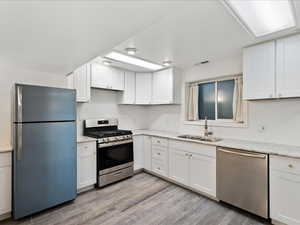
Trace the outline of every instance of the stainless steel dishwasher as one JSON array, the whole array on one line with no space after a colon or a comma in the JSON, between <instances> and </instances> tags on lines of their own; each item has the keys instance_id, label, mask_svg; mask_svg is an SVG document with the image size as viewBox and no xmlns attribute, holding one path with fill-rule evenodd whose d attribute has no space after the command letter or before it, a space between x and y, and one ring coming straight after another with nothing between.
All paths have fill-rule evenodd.
<instances>
[{"instance_id":1,"label":"stainless steel dishwasher","mask_svg":"<svg viewBox=\"0 0 300 225\"><path fill-rule=\"evenodd\" d=\"M256 153L234 149L219 147L217 150L217 198L222 201L230 204L265 218L269 218L269 185L268 164L269 162L267 154Z\"/></svg>"}]
</instances>

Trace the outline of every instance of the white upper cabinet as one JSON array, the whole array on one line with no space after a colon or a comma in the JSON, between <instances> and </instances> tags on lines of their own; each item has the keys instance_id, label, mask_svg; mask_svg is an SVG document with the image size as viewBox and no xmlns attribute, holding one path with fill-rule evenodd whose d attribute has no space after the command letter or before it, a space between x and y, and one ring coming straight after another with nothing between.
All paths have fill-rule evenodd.
<instances>
[{"instance_id":1,"label":"white upper cabinet","mask_svg":"<svg viewBox=\"0 0 300 225\"><path fill-rule=\"evenodd\" d=\"M91 87L96 88L101 88L110 89L111 87L112 78L111 75L111 68L107 66L102 65L98 63L92 63L91 66Z\"/></svg>"},{"instance_id":2,"label":"white upper cabinet","mask_svg":"<svg viewBox=\"0 0 300 225\"><path fill-rule=\"evenodd\" d=\"M179 79L180 79L180 75L179 74L175 72L174 68L170 68L164 70L153 73L153 84L152 99L152 103L155 104L167 104L178 103L179 101L179 97L178 93L182 93L180 91L180 84L181 86Z\"/></svg>"},{"instance_id":3,"label":"white upper cabinet","mask_svg":"<svg viewBox=\"0 0 300 225\"><path fill-rule=\"evenodd\" d=\"M125 72L124 91L122 96L121 103L122 104L135 104L135 93L136 89L135 82L135 72L125 71Z\"/></svg>"},{"instance_id":4,"label":"white upper cabinet","mask_svg":"<svg viewBox=\"0 0 300 225\"><path fill-rule=\"evenodd\" d=\"M171 68L152 73L141 73L125 72L125 85L124 92L121 99L121 104L141 104L145 105L162 104L179 104L181 95L181 75L178 69Z\"/></svg>"},{"instance_id":5,"label":"white upper cabinet","mask_svg":"<svg viewBox=\"0 0 300 225\"><path fill-rule=\"evenodd\" d=\"M112 75L111 89L116 90L118 90L123 91L124 89L124 76L125 72L122 70L115 68L111 68L112 72L111 77Z\"/></svg>"},{"instance_id":6,"label":"white upper cabinet","mask_svg":"<svg viewBox=\"0 0 300 225\"><path fill-rule=\"evenodd\" d=\"M244 79L243 96L244 99L262 99L275 98L275 41L269 42L250 47L244 49L243 56L243 75Z\"/></svg>"},{"instance_id":7,"label":"white upper cabinet","mask_svg":"<svg viewBox=\"0 0 300 225\"><path fill-rule=\"evenodd\" d=\"M300 35L297 35L277 40L277 45L276 51L277 55L277 68L276 66L277 72L276 76L277 86L276 84L277 92L277 97L281 98L296 97L300 97L300 39Z\"/></svg>"},{"instance_id":8,"label":"white upper cabinet","mask_svg":"<svg viewBox=\"0 0 300 225\"><path fill-rule=\"evenodd\" d=\"M77 102L88 102L90 99L90 88L91 82L90 69L90 64L86 64L77 69L71 74L67 77L68 83L68 87L76 90L76 98Z\"/></svg>"},{"instance_id":9,"label":"white upper cabinet","mask_svg":"<svg viewBox=\"0 0 300 225\"><path fill-rule=\"evenodd\" d=\"M117 90L124 90L124 71L123 71L119 69L108 66L102 65L98 63L92 63L91 66L91 87L95 88L99 88Z\"/></svg>"},{"instance_id":10,"label":"white upper cabinet","mask_svg":"<svg viewBox=\"0 0 300 225\"><path fill-rule=\"evenodd\" d=\"M299 87L300 79L300 35L295 35L285 38L279 39L275 41L268 42L250 47L244 49L243 62L244 89L243 96L244 99L262 99L281 98L300 97L300 85Z\"/></svg>"},{"instance_id":11,"label":"white upper cabinet","mask_svg":"<svg viewBox=\"0 0 300 225\"><path fill-rule=\"evenodd\" d=\"M152 92L152 74L150 73L136 73L136 104L151 104Z\"/></svg>"}]
</instances>

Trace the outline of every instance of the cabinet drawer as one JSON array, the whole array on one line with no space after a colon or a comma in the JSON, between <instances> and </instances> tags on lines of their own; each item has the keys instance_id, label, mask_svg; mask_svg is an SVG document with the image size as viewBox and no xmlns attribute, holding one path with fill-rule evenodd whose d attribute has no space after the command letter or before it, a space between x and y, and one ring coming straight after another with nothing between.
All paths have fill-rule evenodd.
<instances>
[{"instance_id":1,"label":"cabinet drawer","mask_svg":"<svg viewBox=\"0 0 300 225\"><path fill-rule=\"evenodd\" d=\"M273 170L277 170L279 171L291 173L300 175L300 159L290 158L286 157L274 156L270 156L270 169Z\"/></svg>"},{"instance_id":2,"label":"cabinet drawer","mask_svg":"<svg viewBox=\"0 0 300 225\"><path fill-rule=\"evenodd\" d=\"M0 168L3 167L11 166L12 164L12 153L10 152L6 152L8 153L0 153Z\"/></svg>"},{"instance_id":3,"label":"cabinet drawer","mask_svg":"<svg viewBox=\"0 0 300 225\"><path fill-rule=\"evenodd\" d=\"M152 137L152 145L162 146L164 147L168 147L168 139L160 138L156 137Z\"/></svg>"},{"instance_id":4,"label":"cabinet drawer","mask_svg":"<svg viewBox=\"0 0 300 225\"><path fill-rule=\"evenodd\" d=\"M153 159L152 162L152 171L158 174L165 176L167 176L167 167L166 163L164 163L158 160Z\"/></svg>"},{"instance_id":5,"label":"cabinet drawer","mask_svg":"<svg viewBox=\"0 0 300 225\"><path fill-rule=\"evenodd\" d=\"M162 161L166 161L167 157L167 150L166 148L156 147L158 146L153 146L152 151L152 158L157 159Z\"/></svg>"},{"instance_id":6,"label":"cabinet drawer","mask_svg":"<svg viewBox=\"0 0 300 225\"><path fill-rule=\"evenodd\" d=\"M194 153L203 155L211 157L216 158L216 146L207 145L199 143L193 143L184 141L170 140L169 144L169 148L171 149L175 149L180 150L187 151L191 153Z\"/></svg>"},{"instance_id":7,"label":"cabinet drawer","mask_svg":"<svg viewBox=\"0 0 300 225\"><path fill-rule=\"evenodd\" d=\"M78 146L78 153L81 155L89 155L94 153L95 151L96 153L96 143L94 142L86 142L84 143L79 143Z\"/></svg>"}]
</instances>

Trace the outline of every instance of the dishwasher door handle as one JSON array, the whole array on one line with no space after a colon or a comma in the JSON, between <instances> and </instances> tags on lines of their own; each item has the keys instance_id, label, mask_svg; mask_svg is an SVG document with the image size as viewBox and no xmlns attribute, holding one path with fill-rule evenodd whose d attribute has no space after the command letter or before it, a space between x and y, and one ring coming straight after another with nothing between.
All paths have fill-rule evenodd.
<instances>
[{"instance_id":1,"label":"dishwasher door handle","mask_svg":"<svg viewBox=\"0 0 300 225\"><path fill-rule=\"evenodd\" d=\"M217 150L222 152L236 155L248 157L257 158L265 159L266 157L266 155L260 154L254 154L244 153L233 151L222 149L220 148Z\"/></svg>"}]
</instances>

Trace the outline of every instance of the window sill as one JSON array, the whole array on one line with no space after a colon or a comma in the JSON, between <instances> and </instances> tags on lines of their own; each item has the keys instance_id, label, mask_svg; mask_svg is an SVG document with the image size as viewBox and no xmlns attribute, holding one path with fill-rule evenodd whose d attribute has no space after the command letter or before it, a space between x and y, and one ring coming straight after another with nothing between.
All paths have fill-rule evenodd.
<instances>
[{"instance_id":1,"label":"window sill","mask_svg":"<svg viewBox=\"0 0 300 225\"><path fill-rule=\"evenodd\" d=\"M208 126L217 127L225 127L242 128L246 128L248 127L247 122L239 123L232 121L221 121L208 120ZM194 121L189 121L185 120L184 123L186 125L199 126L203 126L205 125L205 121L204 120Z\"/></svg>"}]
</instances>

